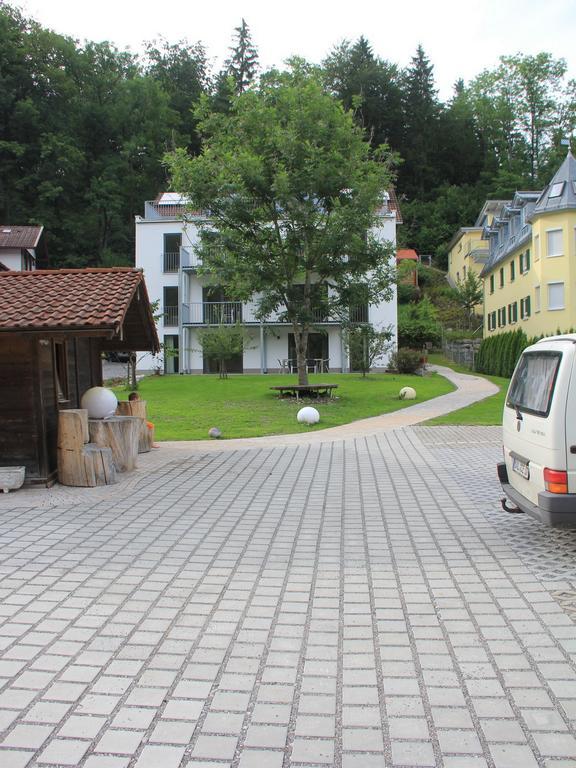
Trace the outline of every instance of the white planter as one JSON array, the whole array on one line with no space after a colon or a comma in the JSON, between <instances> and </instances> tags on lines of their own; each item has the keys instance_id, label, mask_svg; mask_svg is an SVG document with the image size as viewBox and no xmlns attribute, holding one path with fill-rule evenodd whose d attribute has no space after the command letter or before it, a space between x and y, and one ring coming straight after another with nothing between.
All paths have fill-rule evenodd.
<instances>
[{"instance_id":1,"label":"white planter","mask_svg":"<svg viewBox=\"0 0 576 768\"><path fill-rule=\"evenodd\" d=\"M15 467L0 467L0 488L4 493L8 493L9 490L14 490L18 489L23 485L25 474L25 467L23 466Z\"/></svg>"}]
</instances>

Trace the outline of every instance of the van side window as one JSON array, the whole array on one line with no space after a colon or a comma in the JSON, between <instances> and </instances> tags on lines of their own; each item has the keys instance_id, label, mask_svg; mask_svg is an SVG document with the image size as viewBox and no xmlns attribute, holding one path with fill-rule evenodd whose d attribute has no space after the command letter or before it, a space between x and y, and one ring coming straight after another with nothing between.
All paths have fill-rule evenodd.
<instances>
[{"instance_id":1,"label":"van side window","mask_svg":"<svg viewBox=\"0 0 576 768\"><path fill-rule=\"evenodd\" d=\"M507 407L514 408L543 417L547 417L551 406L558 369L562 355L556 352L530 352L523 355L515 372L509 391L506 403Z\"/></svg>"}]
</instances>

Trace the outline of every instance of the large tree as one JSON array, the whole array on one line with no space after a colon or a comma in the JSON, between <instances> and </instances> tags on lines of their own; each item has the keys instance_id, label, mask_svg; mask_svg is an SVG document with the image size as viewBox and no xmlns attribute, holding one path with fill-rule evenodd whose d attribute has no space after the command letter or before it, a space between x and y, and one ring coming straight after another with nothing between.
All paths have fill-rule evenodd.
<instances>
[{"instance_id":1,"label":"large tree","mask_svg":"<svg viewBox=\"0 0 576 768\"><path fill-rule=\"evenodd\" d=\"M317 311L346 315L359 296L371 303L391 296L390 245L379 239L373 230L383 195L391 180L391 154L384 149L373 152L348 111L324 91L317 78L303 62L294 62L290 72L270 74L262 79L259 87L234 96L229 114L211 112L207 98L198 116L203 143L202 155L192 159L183 149L169 156L173 187L188 195L192 206L210 211L210 223L203 227L199 249L205 267L237 300L255 298L258 316L263 319L277 313L289 323L294 333L300 384L307 384L306 356L308 339Z\"/></svg>"},{"instance_id":2,"label":"large tree","mask_svg":"<svg viewBox=\"0 0 576 768\"><path fill-rule=\"evenodd\" d=\"M252 41L250 32L246 21L242 18L240 27L235 28L235 44L231 49L231 56L226 63L227 66L226 71L234 80L236 91L239 93L243 92L253 81L258 67L258 55L257 50Z\"/></svg>"}]
</instances>

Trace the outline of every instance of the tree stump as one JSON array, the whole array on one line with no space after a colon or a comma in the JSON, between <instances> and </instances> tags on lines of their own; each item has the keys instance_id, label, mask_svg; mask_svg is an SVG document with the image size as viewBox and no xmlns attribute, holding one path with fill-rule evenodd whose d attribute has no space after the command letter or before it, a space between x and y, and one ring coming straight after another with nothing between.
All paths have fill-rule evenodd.
<instances>
[{"instance_id":1,"label":"tree stump","mask_svg":"<svg viewBox=\"0 0 576 768\"><path fill-rule=\"evenodd\" d=\"M111 448L101 447L88 443L89 436L87 410L81 409L71 409L59 411L58 430L57 461L59 482L64 485L78 487L92 487L116 483L116 472L113 461Z\"/></svg>"},{"instance_id":2,"label":"tree stump","mask_svg":"<svg viewBox=\"0 0 576 768\"><path fill-rule=\"evenodd\" d=\"M122 416L133 416L138 417L141 421L140 436L139 438L138 453L145 453L151 450L154 439L154 431L148 427L146 408L147 404L145 400L135 400L131 401L119 401L116 413Z\"/></svg>"},{"instance_id":3,"label":"tree stump","mask_svg":"<svg viewBox=\"0 0 576 768\"><path fill-rule=\"evenodd\" d=\"M136 466L141 425L141 421L138 417L128 416L112 416L105 419L88 419L90 440L98 446L111 448L112 456L117 472L132 471Z\"/></svg>"}]
</instances>

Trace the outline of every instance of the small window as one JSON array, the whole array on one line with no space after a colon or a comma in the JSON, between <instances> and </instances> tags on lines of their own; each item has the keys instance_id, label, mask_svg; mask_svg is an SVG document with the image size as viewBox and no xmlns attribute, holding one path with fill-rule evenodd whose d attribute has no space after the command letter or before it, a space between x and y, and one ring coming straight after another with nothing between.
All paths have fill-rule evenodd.
<instances>
[{"instance_id":1,"label":"small window","mask_svg":"<svg viewBox=\"0 0 576 768\"><path fill-rule=\"evenodd\" d=\"M537 313L541 311L541 290L539 285L535 287L535 296L534 294L535 302L535 313Z\"/></svg>"},{"instance_id":2,"label":"small window","mask_svg":"<svg viewBox=\"0 0 576 768\"><path fill-rule=\"evenodd\" d=\"M560 197L562 194L564 186L564 181L552 184L549 194L549 198L553 198Z\"/></svg>"},{"instance_id":3,"label":"small window","mask_svg":"<svg viewBox=\"0 0 576 768\"><path fill-rule=\"evenodd\" d=\"M521 313L521 318L526 319L530 317L531 313L531 301L530 296L526 296L528 297L522 298L520 303L521 305L520 309Z\"/></svg>"},{"instance_id":4,"label":"small window","mask_svg":"<svg viewBox=\"0 0 576 768\"><path fill-rule=\"evenodd\" d=\"M526 252L520 254L519 262L520 270L520 274L524 274L529 271L530 267L530 249L527 249Z\"/></svg>"},{"instance_id":5,"label":"small window","mask_svg":"<svg viewBox=\"0 0 576 768\"><path fill-rule=\"evenodd\" d=\"M510 408L514 408L543 417L547 417L551 406L558 370L562 355L556 352L527 352L522 357L513 377L508 394L506 404Z\"/></svg>"},{"instance_id":6,"label":"small window","mask_svg":"<svg viewBox=\"0 0 576 768\"><path fill-rule=\"evenodd\" d=\"M560 310L564 309L564 282L548 283L548 310Z\"/></svg>"},{"instance_id":7,"label":"small window","mask_svg":"<svg viewBox=\"0 0 576 768\"><path fill-rule=\"evenodd\" d=\"M563 256L563 233L562 229L556 229L547 231L547 253L548 257Z\"/></svg>"},{"instance_id":8,"label":"small window","mask_svg":"<svg viewBox=\"0 0 576 768\"><path fill-rule=\"evenodd\" d=\"M501 268L499 274L500 282L500 286L501 288L504 287L504 268Z\"/></svg>"},{"instance_id":9,"label":"small window","mask_svg":"<svg viewBox=\"0 0 576 768\"><path fill-rule=\"evenodd\" d=\"M539 235L535 235L534 240L534 259L535 261L539 261L540 257L540 237Z\"/></svg>"},{"instance_id":10,"label":"small window","mask_svg":"<svg viewBox=\"0 0 576 768\"><path fill-rule=\"evenodd\" d=\"M512 283L515 279L515 262L513 259L510 263L510 280Z\"/></svg>"},{"instance_id":11,"label":"small window","mask_svg":"<svg viewBox=\"0 0 576 768\"><path fill-rule=\"evenodd\" d=\"M495 289L495 281L494 274L493 274L491 275L490 276L490 293L493 294Z\"/></svg>"}]
</instances>

